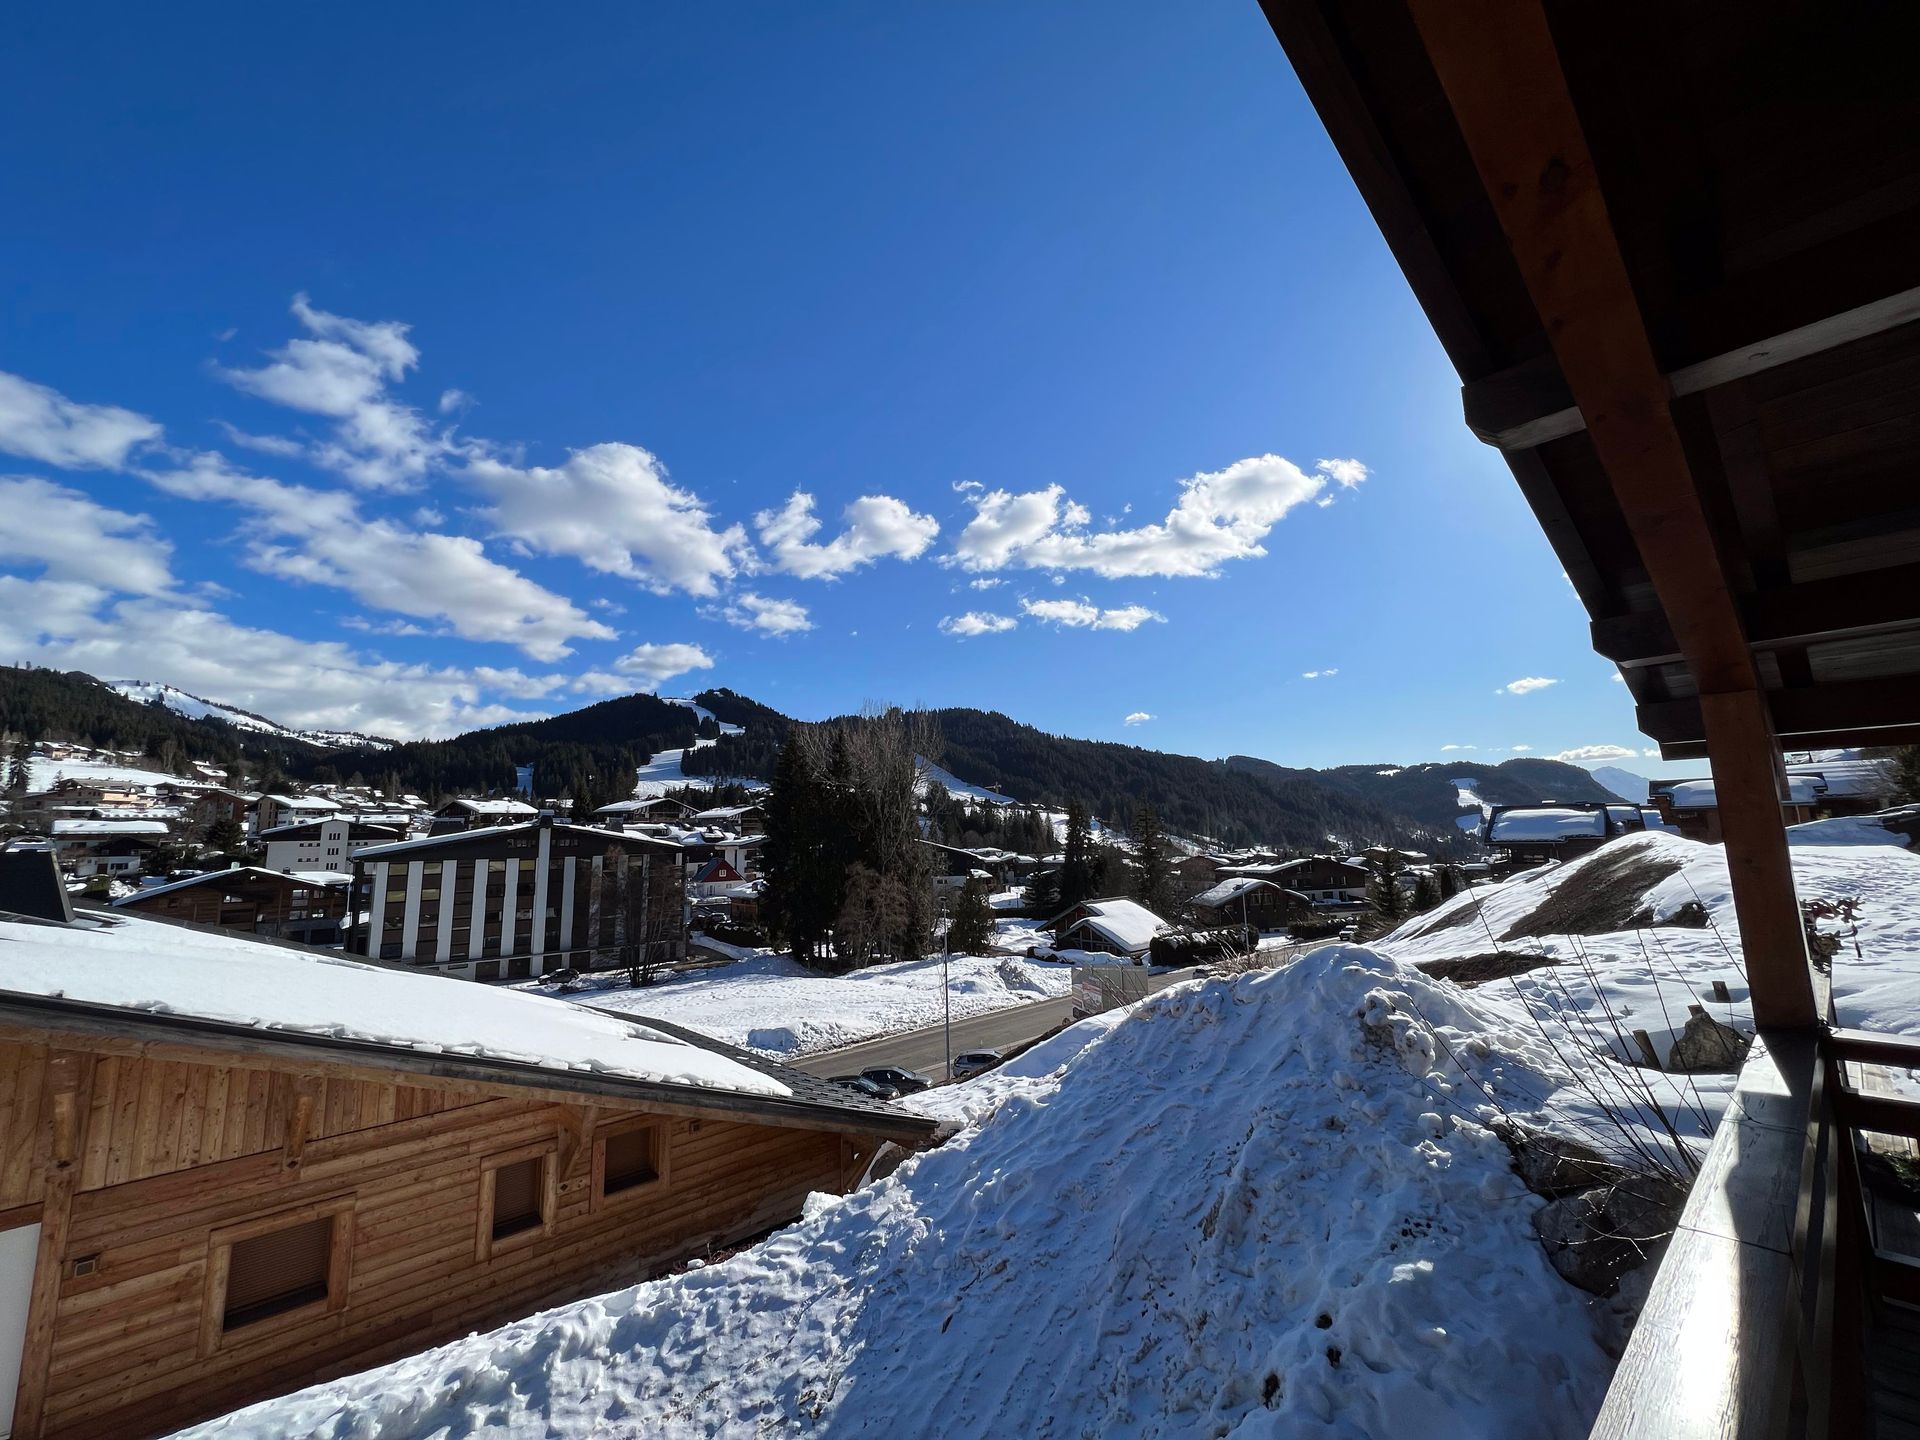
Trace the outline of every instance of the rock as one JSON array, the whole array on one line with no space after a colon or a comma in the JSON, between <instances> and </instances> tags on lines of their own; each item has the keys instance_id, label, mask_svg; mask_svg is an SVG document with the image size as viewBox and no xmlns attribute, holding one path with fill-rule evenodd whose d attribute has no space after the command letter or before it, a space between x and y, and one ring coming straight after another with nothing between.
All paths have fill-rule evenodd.
<instances>
[{"instance_id":1,"label":"rock","mask_svg":"<svg viewBox=\"0 0 1920 1440\"><path fill-rule=\"evenodd\" d=\"M1535 1224L1550 1262L1567 1281L1598 1296L1614 1296L1624 1275L1657 1257L1675 1226L1686 1195L1681 1187L1661 1178L1635 1174L1613 1184L1578 1192L1550 1202L1535 1218Z\"/></svg>"},{"instance_id":2,"label":"rock","mask_svg":"<svg viewBox=\"0 0 1920 1440\"><path fill-rule=\"evenodd\" d=\"M1512 1153L1515 1170L1532 1192L1550 1198L1617 1182L1630 1172L1580 1140L1527 1128L1509 1121L1493 1127Z\"/></svg>"},{"instance_id":3,"label":"rock","mask_svg":"<svg viewBox=\"0 0 1920 1440\"><path fill-rule=\"evenodd\" d=\"M1702 1010L1695 1009L1670 1049L1666 1069L1676 1072L1736 1072L1742 1067L1752 1038L1715 1020Z\"/></svg>"}]
</instances>

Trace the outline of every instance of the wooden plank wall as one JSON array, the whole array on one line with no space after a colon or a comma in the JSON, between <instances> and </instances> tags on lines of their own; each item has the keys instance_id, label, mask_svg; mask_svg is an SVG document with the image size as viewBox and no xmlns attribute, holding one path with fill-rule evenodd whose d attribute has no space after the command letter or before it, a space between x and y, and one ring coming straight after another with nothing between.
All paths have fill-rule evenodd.
<instances>
[{"instance_id":1,"label":"wooden plank wall","mask_svg":"<svg viewBox=\"0 0 1920 1440\"><path fill-rule=\"evenodd\" d=\"M796 1216L808 1192L845 1188L849 1148L839 1135L710 1120L669 1119L669 1178L658 1190L595 1210L590 1202L593 1112L582 1107L103 1054L96 1056L52 1315L43 1434L104 1440L148 1435L639 1279L677 1258L746 1237ZM340 1196L352 1197L353 1235L347 1303L341 1310L259 1338L230 1337L212 1354L200 1353L211 1229ZM486 1156L547 1140L556 1142L561 1164L558 1209L551 1235L476 1260L481 1164ZM47 1140L35 1131L48 1051L25 1045L0 1045L0 1104L7 1140L0 1204L40 1200ZM312 1107L303 1142L289 1142L289 1120L303 1094ZM91 1259L90 1274L74 1275L75 1260Z\"/></svg>"}]
</instances>

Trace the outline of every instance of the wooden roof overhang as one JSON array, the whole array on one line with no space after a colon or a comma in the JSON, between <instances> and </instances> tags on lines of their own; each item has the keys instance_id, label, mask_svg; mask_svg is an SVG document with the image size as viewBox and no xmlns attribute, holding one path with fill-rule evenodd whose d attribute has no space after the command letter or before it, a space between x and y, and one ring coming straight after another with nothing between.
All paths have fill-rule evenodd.
<instances>
[{"instance_id":1,"label":"wooden roof overhang","mask_svg":"<svg viewBox=\"0 0 1920 1440\"><path fill-rule=\"evenodd\" d=\"M1920 80L1920 6L1763 0L1744 5L1538 0L1262 0L1270 23L1461 377L1467 425L1502 453L1590 616L1594 649L1620 666L1644 732L1672 759L1706 754L1703 696L1758 689L1786 747L1920 741Z\"/></svg>"},{"instance_id":2,"label":"wooden roof overhang","mask_svg":"<svg viewBox=\"0 0 1920 1440\"><path fill-rule=\"evenodd\" d=\"M286 1070L341 1078L569 1104L890 1138L910 1146L926 1143L940 1129L938 1122L862 1097L832 1083L664 1023L624 1014L617 1016L722 1054L783 1081L792 1093L774 1096L642 1080L489 1057L421 1051L402 1045L229 1023L170 1012L153 1012L15 992L0 992L0 1039L192 1063Z\"/></svg>"}]
</instances>

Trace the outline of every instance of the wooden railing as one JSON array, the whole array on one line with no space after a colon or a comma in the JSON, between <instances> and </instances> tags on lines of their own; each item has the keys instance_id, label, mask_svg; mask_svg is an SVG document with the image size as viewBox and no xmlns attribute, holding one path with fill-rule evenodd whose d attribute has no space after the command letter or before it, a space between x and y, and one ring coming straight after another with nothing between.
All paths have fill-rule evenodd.
<instances>
[{"instance_id":1,"label":"wooden railing","mask_svg":"<svg viewBox=\"0 0 1920 1440\"><path fill-rule=\"evenodd\" d=\"M1709 1150L1595 1425L1591 1440L1623 1440L1627 1437L1782 1437L1841 1440L1875 1435L1873 1364L1879 1320L1888 1301L1920 1303L1920 1267L1880 1245L1861 1184L1860 1132L1920 1138L1920 1102L1861 1087L1862 1065L1920 1068L1920 1041L1828 1027L1820 1032L1764 1032L1738 1081L1734 1098Z\"/></svg>"}]
</instances>

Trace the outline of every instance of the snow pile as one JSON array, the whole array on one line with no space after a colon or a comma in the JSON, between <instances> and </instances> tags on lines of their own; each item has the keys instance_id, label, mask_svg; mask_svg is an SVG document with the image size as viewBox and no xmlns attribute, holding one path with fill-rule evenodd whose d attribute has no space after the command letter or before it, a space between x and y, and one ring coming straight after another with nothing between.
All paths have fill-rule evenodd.
<instances>
[{"instance_id":1,"label":"snow pile","mask_svg":"<svg viewBox=\"0 0 1920 1440\"><path fill-rule=\"evenodd\" d=\"M1497 1006L1356 947L1326 947L1287 970L1186 986L1156 997L942 1146L843 1201L817 1197L805 1221L718 1265L561 1308L379 1369L267 1403L192 1431L192 1435L669 1437L938 1434L946 1440L1012 1436L1567 1437L1584 1436L1611 1372L1586 1298L1552 1271L1531 1227L1541 1202L1517 1182L1485 1096L1551 1090L1570 1076Z\"/></svg>"},{"instance_id":2,"label":"snow pile","mask_svg":"<svg viewBox=\"0 0 1920 1440\"><path fill-rule=\"evenodd\" d=\"M1663 1058L1696 1004L1720 1022L1752 1030L1751 1009L1724 850L1661 832L1623 837L1570 863L1538 867L1497 886L1475 888L1406 923L1378 944L1402 960L1427 963L1502 952L1547 956L1561 963L1498 983L1516 987L1540 1009L1554 1011L1626 1060L1640 1058L1631 1031L1644 1028ZM1845 934L1832 963L1833 996L1842 1024L1920 1036L1920 857L1893 844L1811 844L1828 833L1820 824L1790 829L1795 881L1801 901L1858 900L1858 934ZM1726 986L1728 1002L1715 999L1714 981Z\"/></svg>"},{"instance_id":3,"label":"snow pile","mask_svg":"<svg viewBox=\"0 0 1920 1440\"><path fill-rule=\"evenodd\" d=\"M955 1021L1067 994L1072 987L1069 968L1009 958L947 956L945 997L941 958L868 967L840 976L822 976L785 957L762 953L754 958L706 970L688 978L637 990L625 987L575 995L596 1007L655 1017L770 1056L793 1057L838 1048L888 1034L941 1024L948 999Z\"/></svg>"},{"instance_id":4,"label":"snow pile","mask_svg":"<svg viewBox=\"0 0 1920 1440\"><path fill-rule=\"evenodd\" d=\"M629 1022L535 995L353 962L308 951L225 936L129 916L65 925L0 921L0 992L49 997L160 1015L182 1015L246 1027L396 1045L420 1052L466 1056L753 1094L786 1096L787 1086L731 1059Z\"/></svg>"}]
</instances>

